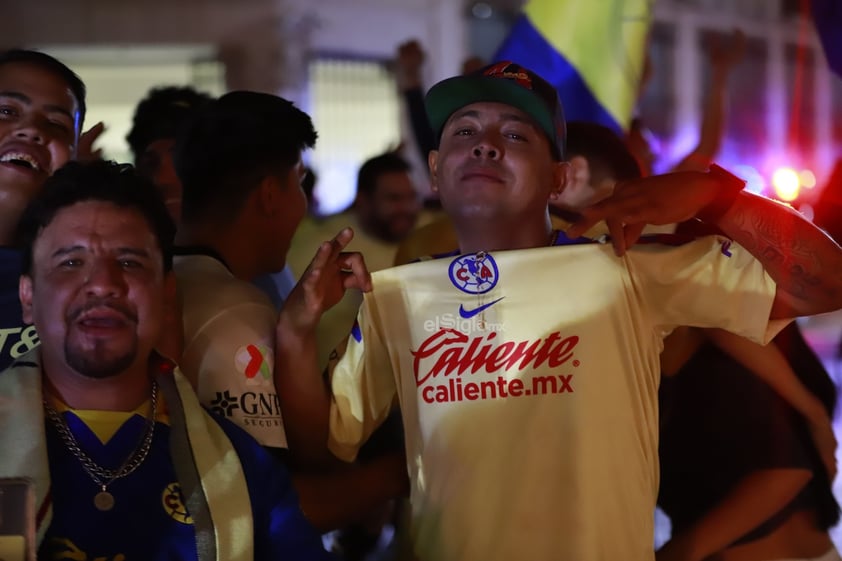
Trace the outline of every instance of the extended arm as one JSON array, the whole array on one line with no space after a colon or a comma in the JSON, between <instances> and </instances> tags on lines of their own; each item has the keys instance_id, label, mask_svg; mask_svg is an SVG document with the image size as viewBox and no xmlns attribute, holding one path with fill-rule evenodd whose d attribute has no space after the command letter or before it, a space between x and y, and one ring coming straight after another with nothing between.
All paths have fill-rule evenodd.
<instances>
[{"instance_id":1,"label":"extended arm","mask_svg":"<svg viewBox=\"0 0 842 561\"><path fill-rule=\"evenodd\" d=\"M662 376L677 375L687 362L697 351L706 338L720 349L766 383L785 401L806 419L815 445L832 480L836 472L835 452L837 444L830 418L822 402L804 386L777 345L773 343L763 346L742 337L721 329L702 329L683 326L675 329L664 341L664 349L660 356Z\"/></svg>"},{"instance_id":2,"label":"extended arm","mask_svg":"<svg viewBox=\"0 0 842 561\"><path fill-rule=\"evenodd\" d=\"M742 60L745 49L745 35L737 29L727 47L722 41L712 40L708 47L708 54L711 70L711 79L704 103L699 141L694 150L683 159L675 166L674 171L700 170L706 170L717 154L721 146L726 116L726 91L728 78L734 67Z\"/></svg>"},{"instance_id":3,"label":"extended arm","mask_svg":"<svg viewBox=\"0 0 842 561\"><path fill-rule=\"evenodd\" d=\"M842 249L828 236L792 208L760 196L742 193L731 208L717 224L723 232L745 248L758 260L777 285L776 299L770 315L771 319L810 315L832 311L842 307Z\"/></svg>"},{"instance_id":4,"label":"extended arm","mask_svg":"<svg viewBox=\"0 0 842 561\"><path fill-rule=\"evenodd\" d=\"M836 471L835 452L837 443L833 431L830 418L821 402L802 383L779 348L773 343L763 346L726 331L718 329L708 329L703 332L716 345L769 385L778 394L806 419L815 443L831 479Z\"/></svg>"},{"instance_id":5,"label":"extended arm","mask_svg":"<svg viewBox=\"0 0 842 561\"><path fill-rule=\"evenodd\" d=\"M329 389L318 368L317 349L315 333L299 332L289 325L285 318L281 317L277 331L275 381L283 413L288 445L295 464L303 466L322 466L333 463L333 458L327 447L329 427L330 401Z\"/></svg>"},{"instance_id":6,"label":"extended arm","mask_svg":"<svg viewBox=\"0 0 842 561\"><path fill-rule=\"evenodd\" d=\"M421 77L421 68L424 62L425 55L418 41L412 40L399 45L396 61L396 80L407 105L407 111L416 144L423 162L427 160L429 152L436 147L436 139L428 121L424 104L424 92Z\"/></svg>"},{"instance_id":7,"label":"extended arm","mask_svg":"<svg viewBox=\"0 0 842 561\"><path fill-rule=\"evenodd\" d=\"M812 478L812 472L804 469L766 469L756 471L743 478L723 500L703 516L693 525L684 531L676 535L658 551L656 557L657 561L700 561L715 553L723 550L740 538L767 520L786 506Z\"/></svg>"},{"instance_id":8,"label":"extended arm","mask_svg":"<svg viewBox=\"0 0 842 561\"><path fill-rule=\"evenodd\" d=\"M828 236L792 208L767 198L741 191L728 203L727 210L712 223L753 255L777 284L776 298L770 315L772 319L818 314L839 309L842 305L842 249ZM639 238L645 224L669 224L688 220L719 200L726 183L721 174L694 172L678 172L620 183L613 196L581 212L585 217L567 232L572 237L580 235L601 219L607 222L616 254L621 255Z\"/></svg>"},{"instance_id":9,"label":"extended arm","mask_svg":"<svg viewBox=\"0 0 842 561\"><path fill-rule=\"evenodd\" d=\"M327 447L331 399L330 392L318 365L316 338L316 326L323 313L339 301L347 288L357 287L365 291L370 290L370 277L360 254L343 254L344 249L353 237L353 232L346 228L332 240L321 245L314 259L290 294L279 316L276 333L276 347L275 382L281 404L290 452L295 462L304 465L322 465L335 462Z\"/></svg>"},{"instance_id":10,"label":"extended arm","mask_svg":"<svg viewBox=\"0 0 842 561\"><path fill-rule=\"evenodd\" d=\"M322 532L330 531L350 524L361 516L387 501L403 496L408 492L408 477L404 453L400 451L393 451L377 457L367 463L340 466L327 473L293 473L293 479L304 512L311 523Z\"/></svg>"}]
</instances>

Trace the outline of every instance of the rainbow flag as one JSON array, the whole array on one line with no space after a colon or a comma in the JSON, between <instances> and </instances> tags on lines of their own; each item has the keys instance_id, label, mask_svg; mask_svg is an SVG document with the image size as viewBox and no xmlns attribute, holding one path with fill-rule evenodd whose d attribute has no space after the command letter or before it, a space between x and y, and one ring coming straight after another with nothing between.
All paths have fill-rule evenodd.
<instances>
[{"instance_id":1,"label":"rainbow flag","mask_svg":"<svg viewBox=\"0 0 842 561\"><path fill-rule=\"evenodd\" d=\"M510 60L533 70L556 87L561 98L567 120L579 120L599 123L620 132L628 128L637 99L639 82L643 69L647 36L651 17L651 0L530 0L495 56L495 60Z\"/></svg>"}]
</instances>

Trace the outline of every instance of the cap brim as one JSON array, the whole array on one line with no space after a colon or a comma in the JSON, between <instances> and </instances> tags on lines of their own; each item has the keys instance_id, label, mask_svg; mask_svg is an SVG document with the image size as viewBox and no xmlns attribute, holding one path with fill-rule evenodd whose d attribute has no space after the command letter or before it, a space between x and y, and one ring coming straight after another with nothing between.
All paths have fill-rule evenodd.
<instances>
[{"instance_id":1,"label":"cap brim","mask_svg":"<svg viewBox=\"0 0 842 561\"><path fill-rule=\"evenodd\" d=\"M425 98L425 106L430 124L438 140L447 121L457 110L470 104L482 102L496 102L512 106L521 110L531 117L545 133L552 144L556 145L554 119L540 98L534 93L508 80L481 76L457 76L440 82L431 88Z\"/></svg>"}]
</instances>

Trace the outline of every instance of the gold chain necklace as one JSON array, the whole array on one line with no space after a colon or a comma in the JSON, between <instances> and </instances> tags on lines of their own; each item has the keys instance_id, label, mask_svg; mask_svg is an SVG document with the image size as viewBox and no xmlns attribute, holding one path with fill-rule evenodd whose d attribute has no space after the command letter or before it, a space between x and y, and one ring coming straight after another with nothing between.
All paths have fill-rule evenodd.
<instances>
[{"instance_id":1,"label":"gold chain necklace","mask_svg":"<svg viewBox=\"0 0 842 561\"><path fill-rule=\"evenodd\" d=\"M64 419L45 399L43 403L46 414L58 432L65 446L80 463L85 471L101 489L94 497L94 504L99 511L110 511L114 506L115 500L112 494L107 491L107 486L117 479L127 476L132 473L141 465L148 455L153 439L157 405L158 384L153 380L151 398L151 410L144 436L139 444L118 469L112 470L104 468L95 463L81 448L78 442Z\"/></svg>"}]
</instances>

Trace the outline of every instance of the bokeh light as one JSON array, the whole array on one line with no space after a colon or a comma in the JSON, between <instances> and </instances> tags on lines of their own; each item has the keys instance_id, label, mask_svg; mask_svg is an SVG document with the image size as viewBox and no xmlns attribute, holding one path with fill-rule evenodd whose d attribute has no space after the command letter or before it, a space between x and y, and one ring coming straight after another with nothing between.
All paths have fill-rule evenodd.
<instances>
[{"instance_id":1,"label":"bokeh light","mask_svg":"<svg viewBox=\"0 0 842 561\"><path fill-rule=\"evenodd\" d=\"M816 179L815 175L812 171L808 169L804 169L798 174L800 186L807 189L813 189L816 185Z\"/></svg>"},{"instance_id":2,"label":"bokeh light","mask_svg":"<svg viewBox=\"0 0 842 561\"><path fill-rule=\"evenodd\" d=\"M774 191L776 197L783 201L790 202L798 198L800 187L800 182L798 173L793 169L789 167L781 167L776 170L772 177L772 184Z\"/></svg>"}]
</instances>

